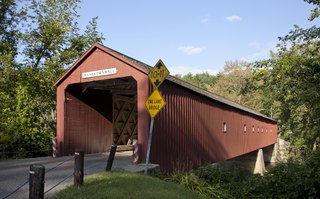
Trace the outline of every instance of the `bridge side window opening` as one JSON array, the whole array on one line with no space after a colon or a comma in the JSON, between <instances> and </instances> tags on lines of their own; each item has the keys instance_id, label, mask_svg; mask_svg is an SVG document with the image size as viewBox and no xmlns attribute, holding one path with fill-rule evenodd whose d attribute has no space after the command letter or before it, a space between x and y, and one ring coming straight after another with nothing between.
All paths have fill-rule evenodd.
<instances>
[{"instance_id":1,"label":"bridge side window opening","mask_svg":"<svg viewBox=\"0 0 320 199\"><path fill-rule=\"evenodd\" d=\"M254 128L254 124L252 127L252 131L254 134L255 129Z\"/></svg>"},{"instance_id":2,"label":"bridge side window opening","mask_svg":"<svg viewBox=\"0 0 320 199\"><path fill-rule=\"evenodd\" d=\"M244 125L244 133L248 132L247 131L247 127L245 123Z\"/></svg>"},{"instance_id":3,"label":"bridge side window opening","mask_svg":"<svg viewBox=\"0 0 320 199\"><path fill-rule=\"evenodd\" d=\"M257 133L259 133L259 125L257 128Z\"/></svg>"},{"instance_id":4,"label":"bridge side window opening","mask_svg":"<svg viewBox=\"0 0 320 199\"><path fill-rule=\"evenodd\" d=\"M223 122L223 132L226 133L227 133L227 126L226 122Z\"/></svg>"}]
</instances>

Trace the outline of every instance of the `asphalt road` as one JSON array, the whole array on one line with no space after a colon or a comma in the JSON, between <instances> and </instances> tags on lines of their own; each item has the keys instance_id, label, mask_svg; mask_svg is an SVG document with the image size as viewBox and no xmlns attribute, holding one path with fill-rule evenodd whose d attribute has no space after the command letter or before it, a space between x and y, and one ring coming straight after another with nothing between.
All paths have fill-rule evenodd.
<instances>
[{"instance_id":1,"label":"asphalt road","mask_svg":"<svg viewBox=\"0 0 320 199\"><path fill-rule=\"evenodd\" d=\"M0 164L0 199L8 198L12 199L25 198L29 198L29 181L28 183L30 165L35 164L42 164L45 168L45 186L44 190L45 194L45 198L49 198L67 186L73 184L74 160L73 156L66 156L57 158L48 157L25 159L1 161ZM90 175L95 173L104 171L107 164L108 153L104 153L102 154L97 154L85 155L84 168L84 175ZM142 170L144 166L135 165L131 164L131 159L132 151L128 152L117 152L113 164L112 170L120 169L122 170L135 171ZM19 190L14 193L11 192L15 191L19 186L23 186Z\"/></svg>"}]
</instances>

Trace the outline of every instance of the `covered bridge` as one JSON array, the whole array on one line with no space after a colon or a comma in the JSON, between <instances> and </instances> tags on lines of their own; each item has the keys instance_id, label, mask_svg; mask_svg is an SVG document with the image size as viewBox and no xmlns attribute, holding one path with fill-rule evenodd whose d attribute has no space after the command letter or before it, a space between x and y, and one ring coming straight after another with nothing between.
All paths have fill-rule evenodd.
<instances>
[{"instance_id":1,"label":"covered bridge","mask_svg":"<svg viewBox=\"0 0 320 199\"><path fill-rule=\"evenodd\" d=\"M72 154L75 149L82 149L87 153L93 153L104 152L110 149L111 144L127 145L128 141L134 139L138 139L140 160L145 161L150 121L150 117L146 109L145 103L153 88L147 76L152 67L100 44L95 44L84 53L65 73L55 84L57 88L57 131L58 151L59 155L65 155ZM191 85L170 75L164 82L159 89L167 104L156 117L154 123L150 161L159 164L162 171L171 171L175 169L190 169L208 163L212 163L233 158L277 143L277 128L276 121L252 110Z\"/></svg>"}]
</instances>

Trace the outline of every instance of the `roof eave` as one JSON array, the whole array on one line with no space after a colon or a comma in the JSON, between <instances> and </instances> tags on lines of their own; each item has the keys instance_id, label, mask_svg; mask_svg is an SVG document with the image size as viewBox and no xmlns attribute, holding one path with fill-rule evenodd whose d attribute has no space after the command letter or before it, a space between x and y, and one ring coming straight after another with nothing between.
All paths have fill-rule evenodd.
<instances>
[{"instance_id":1,"label":"roof eave","mask_svg":"<svg viewBox=\"0 0 320 199\"><path fill-rule=\"evenodd\" d=\"M92 53L97 48L118 59L126 63L140 71L146 74L149 72L149 69L143 67L138 64L131 61L125 58L124 55L118 52L104 46L98 43L94 43L84 54L83 53L80 57L76 62L71 65L67 70L54 84L55 87L57 87L74 71L86 57Z\"/></svg>"}]
</instances>

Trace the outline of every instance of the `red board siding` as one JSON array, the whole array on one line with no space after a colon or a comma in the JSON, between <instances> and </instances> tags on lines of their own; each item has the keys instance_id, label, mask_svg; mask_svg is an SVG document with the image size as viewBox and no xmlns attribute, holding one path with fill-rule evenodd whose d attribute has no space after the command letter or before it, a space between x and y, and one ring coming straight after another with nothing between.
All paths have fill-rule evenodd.
<instances>
[{"instance_id":1,"label":"red board siding","mask_svg":"<svg viewBox=\"0 0 320 199\"><path fill-rule=\"evenodd\" d=\"M160 88L162 95L166 102L166 106L162 110L155 118L155 122L151 155L151 161L160 164L162 171L171 171L175 169L189 169L203 165L207 163L211 163L232 158L275 143L277 136L277 130L276 123L266 119L258 117L237 109L215 101L182 87L166 81ZM260 128L259 133L250 131L253 125ZM227 132L223 133L223 125L224 121L227 125ZM247 127L246 134L244 131L244 123Z\"/></svg>"},{"instance_id":2,"label":"red board siding","mask_svg":"<svg viewBox=\"0 0 320 199\"><path fill-rule=\"evenodd\" d=\"M81 149L88 153L96 153L105 151L110 148L113 141L112 136L112 95L105 91L89 90L85 93L82 93L78 88L76 84L69 87L66 95L67 99L65 104L66 108L65 116L66 128L65 141L67 144L65 150L65 154L72 154L77 149Z\"/></svg>"},{"instance_id":3,"label":"red board siding","mask_svg":"<svg viewBox=\"0 0 320 199\"><path fill-rule=\"evenodd\" d=\"M188 85L180 86L179 81L171 77L161 85L160 90L166 102L164 109L156 116L151 151L151 162L159 163L162 171L170 172L175 169L186 170L206 164L228 159L274 144L277 140L277 127L275 122L266 118L262 115L249 113L243 110L230 106L225 103L219 102L198 93L197 89L191 90ZM57 129L58 151L60 155L69 154L76 148L84 148L87 153L102 152L112 139L110 137L111 121L108 114L111 110L112 104L111 97L104 93L86 93L72 86L87 82L128 77L133 77L137 84L137 97L138 141L141 160L145 161L148 138L149 116L145 106L145 102L150 94L150 85L147 75L149 67L144 67L137 61L97 44L92 47L69 69L65 75L56 82L57 90ZM112 75L87 78L82 78L81 73L98 70L116 67L117 73ZM227 123L227 133L223 132L223 122ZM244 123L247 127L247 132L243 132ZM254 131L251 130L254 125Z\"/></svg>"},{"instance_id":4,"label":"red board siding","mask_svg":"<svg viewBox=\"0 0 320 199\"><path fill-rule=\"evenodd\" d=\"M56 82L57 90L57 131L58 151L59 155L66 155L72 152L69 143L68 136L70 138L68 130L70 125L67 121L66 115L68 107L66 103L66 97L67 93L66 90L69 85L79 83L126 77L132 76L137 81L137 106L138 128L138 141L140 148L140 157L145 157L148 137L148 113L146 110L144 102L147 100L149 87L147 73L144 69L137 67L134 63L130 63L122 59L115 53L98 45L93 47L80 58L67 72L61 79ZM117 68L117 74L83 79L80 75L84 72L105 69L108 68ZM83 104L79 102L84 110L92 111L94 110L84 103ZM77 131L81 133L83 122L77 127ZM78 140L74 143L84 143L85 141ZM112 107L112 102L108 106ZM78 114L74 114L76 118ZM80 139L87 139L85 138L77 138Z\"/></svg>"}]
</instances>

